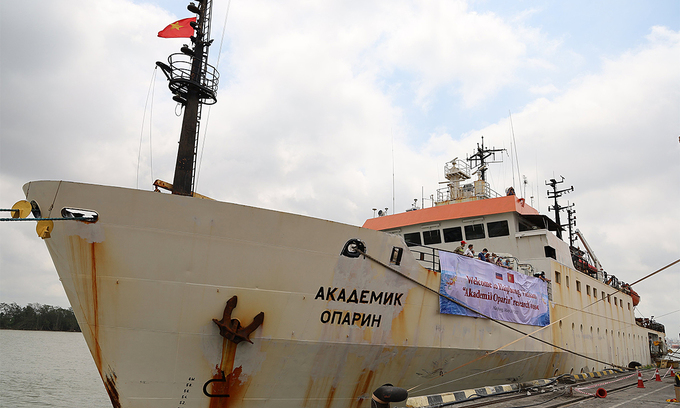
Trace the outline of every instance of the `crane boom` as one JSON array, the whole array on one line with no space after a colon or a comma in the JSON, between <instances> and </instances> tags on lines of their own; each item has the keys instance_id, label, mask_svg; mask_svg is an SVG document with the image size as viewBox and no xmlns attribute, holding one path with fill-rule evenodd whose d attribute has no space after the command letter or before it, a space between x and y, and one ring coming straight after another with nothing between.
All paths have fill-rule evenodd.
<instances>
[{"instance_id":1,"label":"crane boom","mask_svg":"<svg viewBox=\"0 0 680 408\"><path fill-rule=\"evenodd\" d=\"M598 279L601 279L601 275L603 271L603 268L599 260L592 249L579 229L576 229L575 233L584 245L588 253L592 259L598 272Z\"/></svg>"}]
</instances>

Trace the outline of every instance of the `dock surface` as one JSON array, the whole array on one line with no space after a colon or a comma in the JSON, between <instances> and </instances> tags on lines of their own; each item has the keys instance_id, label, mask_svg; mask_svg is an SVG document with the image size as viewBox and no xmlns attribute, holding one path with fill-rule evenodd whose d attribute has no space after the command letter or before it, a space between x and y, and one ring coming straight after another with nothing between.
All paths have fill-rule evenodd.
<instances>
[{"instance_id":1,"label":"dock surface","mask_svg":"<svg viewBox=\"0 0 680 408\"><path fill-rule=\"evenodd\" d=\"M432 404L428 406L432 408L455 407L467 408L476 407L511 408L532 407L552 408L563 407L596 408L639 407L675 407L680 408L680 403L666 402L675 397L674 380L665 369L659 369L662 381L655 381L655 369L641 370L645 388L638 388L638 381L636 372L615 373L599 378L590 378L579 380L572 384L556 383L527 390L482 397L473 397L466 401L455 401ZM606 397L600 399L594 395L599 388L606 390ZM418 406L425 408L424 404Z\"/></svg>"}]
</instances>

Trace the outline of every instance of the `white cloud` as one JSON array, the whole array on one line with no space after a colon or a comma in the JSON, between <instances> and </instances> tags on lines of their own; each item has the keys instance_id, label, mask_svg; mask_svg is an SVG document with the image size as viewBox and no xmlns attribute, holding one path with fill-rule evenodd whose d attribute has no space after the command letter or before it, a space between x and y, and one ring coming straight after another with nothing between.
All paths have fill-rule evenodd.
<instances>
[{"instance_id":1,"label":"white cloud","mask_svg":"<svg viewBox=\"0 0 680 408\"><path fill-rule=\"evenodd\" d=\"M549 85L537 86L533 86L529 88L529 91L534 94L541 95L546 95L556 93L559 91L557 87L556 86L552 84L547 84Z\"/></svg>"},{"instance_id":2,"label":"white cloud","mask_svg":"<svg viewBox=\"0 0 680 408\"><path fill-rule=\"evenodd\" d=\"M430 103L434 89L444 86L453 87L462 97L464 107L474 107L514 80L514 72L521 64L527 53L522 31L514 29L500 18L490 13L484 14L469 12L466 3L461 1L451 2L428 1L409 6L400 5L394 13L394 23L399 28L385 27L384 41L379 44L377 51L386 64L409 72L416 77L416 94L418 100L426 109Z\"/></svg>"}]
</instances>

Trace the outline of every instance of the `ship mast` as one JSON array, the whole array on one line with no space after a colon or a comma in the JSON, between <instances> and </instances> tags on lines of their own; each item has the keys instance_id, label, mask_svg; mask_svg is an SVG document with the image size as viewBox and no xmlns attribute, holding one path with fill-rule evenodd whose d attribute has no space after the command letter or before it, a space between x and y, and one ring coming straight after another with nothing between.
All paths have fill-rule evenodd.
<instances>
[{"instance_id":1,"label":"ship mast","mask_svg":"<svg viewBox=\"0 0 680 408\"><path fill-rule=\"evenodd\" d=\"M548 211L554 210L555 217L555 221L558 227L556 231L558 238L562 239L562 227L564 226L560 221L560 211L570 208L570 206L563 206L559 205L557 199L564 194L574 190L572 185L569 189L557 190L557 184L564 183L564 178L562 175L560 182L555 179L550 179L550 183L546 182L545 185L552 187L552 192L548 190L547 193L549 199L554 199L554 205L548 208Z\"/></svg>"},{"instance_id":2,"label":"ship mast","mask_svg":"<svg viewBox=\"0 0 680 408\"><path fill-rule=\"evenodd\" d=\"M193 1L187 6L188 10L197 15L196 22L191 23L196 35L190 37L192 43L192 47L185 45L180 49L181 53L172 54L168 58L168 64L157 61L156 65L163 71L169 82L168 86L174 95L173 99L183 106L184 112L172 189L172 194L189 196L193 194L193 189L195 181L196 159L201 115L203 104L211 105L216 103L216 94L218 86L219 75L216 69L207 63L209 46L213 43L210 37L210 25L212 10L212 0L198 0L196 5Z\"/></svg>"},{"instance_id":3,"label":"ship mast","mask_svg":"<svg viewBox=\"0 0 680 408\"><path fill-rule=\"evenodd\" d=\"M484 147L484 139L482 135L482 140L481 147L478 142L475 153L468 157L466 161L469 161L472 168L477 168L480 174L480 178L482 181L486 181L486 172L488 168L487 163L499 163L500 161L495 161L495 153L504 151L507 149L499 149L493 148L489 149ZM493 155L493 159L491 162L486 160Z\"/></svg>"},{"instance_id":4,"label":"ship mast","mask_svg":"<svg viewBox=\"0 0 680 408\"><path fill-rule=\"evenodd\" d=\"M575 215L576 211L574 208L573 210L574 204L570 204L568 203L566 210L568 218L568 223L567 223L569 235L569 242L570 248L573 247L576 239L575 236L575 232L572 228L576 226L576 217Z\"/></svg>"}]
</instances>

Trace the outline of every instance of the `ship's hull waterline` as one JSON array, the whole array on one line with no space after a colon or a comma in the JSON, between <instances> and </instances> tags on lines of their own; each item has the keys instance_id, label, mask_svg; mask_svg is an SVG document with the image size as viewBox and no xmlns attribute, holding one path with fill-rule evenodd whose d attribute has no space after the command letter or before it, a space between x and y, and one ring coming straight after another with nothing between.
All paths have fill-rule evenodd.
<instances>
[{"instance_id":1,"label":"ship's hull waterline","mask_svg":"<svg viewBox=\"0 0 680 408\"><path fill-rule=\"evenodd\" d=\"M62 207L97 211L98 222L57 221L45 242L103 380L116 407L367 407L371 392L384 383L413 389L411 396L542 378L558 373L605 368L601 365L530 339L522 339L502 351L458 369L462 365L521 336L487 319L440 314L438 296L368 258L341 256L344 245L353 238L364 242L368 254L388 265L394 248L405 249L400 263L392 268L437 291L440 275L420 266L398 236L313 218L209 200L128 189L55 181L42 181L25 184L27 199L38 204L43 217L59 217ZM650 363L645 329L586 313L569 317L570 321L588 320L625 336L578 335L554 325L534 335L604 361L625 365L631 360ZM221 337L213 319L221 319L226 302L235 295L239 298L232 315L247 326L259 312L264 312L264 323L249 336L253 343L233 343ZM552 304L551 321L570 315L574 308ZM537 327L510 324L528 333Z\"/></svg>"}]
</instances>

